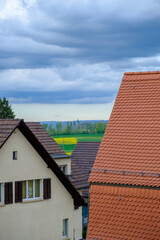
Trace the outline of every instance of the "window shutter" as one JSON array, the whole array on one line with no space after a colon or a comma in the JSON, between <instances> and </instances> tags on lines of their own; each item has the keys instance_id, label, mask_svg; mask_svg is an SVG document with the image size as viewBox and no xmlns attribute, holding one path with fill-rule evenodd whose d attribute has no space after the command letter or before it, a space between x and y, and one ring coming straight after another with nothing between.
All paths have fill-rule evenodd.
<instances>
[{"instance_id":1,"label":"window shutter","mask_svg":"<svg viewBox=\"0 0 160 240\"><path fill-rule=\"evenodd\" d=\"M5 184L5 204L12 204L13 202L13 187L12 182L8 182L6 183Z\"/></svg>"},{"instance_id":2,"label":"window shutter","mask_svg":"<svg viewBox=\"0 0 160 240\"><path fill-rule=\"evenodd\" d=\"M48 179L44 179L43 182L43 195L44 199L50 199L51 197L51 180L49 177Z\"/></svg>"},{"instance_id":3,"label":"window shutter","mask_svg":"<svg viewBox=\"0 0 160 240\"><path fill-rule=\"evenodd\" d=\"M22 181L18 181L16 182L15 183L15 203L22 202Z\"/></svg>"}]
</instances>

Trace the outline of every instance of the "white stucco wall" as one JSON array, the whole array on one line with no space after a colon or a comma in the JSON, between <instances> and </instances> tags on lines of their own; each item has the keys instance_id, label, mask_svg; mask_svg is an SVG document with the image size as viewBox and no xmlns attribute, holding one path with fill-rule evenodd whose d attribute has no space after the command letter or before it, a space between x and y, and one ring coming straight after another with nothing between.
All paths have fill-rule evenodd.
<instances>
[{"instance_id":1,"label":"white stucco wall","mask_svg":"<svg viewBox=\"0 0 160 240\"><path fill-rule=\"evenodd\" d=\"M0 240L58 240L62 239L62 223L63 219L68 218L69 220L69 239L73 240L73 235L75 216L73 200L71 196L54 174L47 166L44 161L20 132L16 129L16 133L13 133L5 144L0 150L0 183L13 181L13 204L5 205L0 208ZM51 199L37 202L23 203L15 203L14 200L14 182L20 180L43 179L45 178L51 178ZM18 151L18 160L12 160L12 151Z\"/></svg>"},{"instance_id":2,"label":"white stucco wall","mask_svg":"<svg viewBox=\"0 0 160 240\"><path fill-rule=\"evenodd\" d=\"M55 159L55 161L59 166L63 165L67 165L67 175L71 175L71 158L66 158L64 159Z\"/></svg>"},{"instance_id":3,"label":"white stucco wall","mask_svg":"<svg viewBox=\"0 0 160 240\"><path fill-rule=\"evenodd\" d=\"M76 240L78 240L82 239L82 216L81 218L82 214L82 207L80 207L74 211L74 227L75 231L74 235Z\"/></svg>"}]
</instances>

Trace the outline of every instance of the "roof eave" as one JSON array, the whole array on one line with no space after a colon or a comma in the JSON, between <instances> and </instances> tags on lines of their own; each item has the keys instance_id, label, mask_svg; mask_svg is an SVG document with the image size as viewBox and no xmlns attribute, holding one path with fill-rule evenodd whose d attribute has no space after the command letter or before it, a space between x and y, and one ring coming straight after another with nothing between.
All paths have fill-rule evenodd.
<instances>
[{"instance_id":1,"label":"roof eave","mask_svg":"<svg viewBox=\"0 0 160 240\"><path fill-rule=\"evenodd\" d=\"M47 165L53 172L61 182L70 194L74 200L74 204L77 206L83 206L87 205L87 204L69 180L65 174L61 171L59 167L50 155L43 146L38 140L35 136L31 131L27 125L25 124L23 120L18 124L18 126L17 127L26 138L31 144L38 153L46 163Z\"/></svg>"},{"instance_id":2,"label":"roof eave","mask_svg":"<svg viewBox=\"0 0 160 240\"><path fill-rule=\"evenodd\" d=\"M7 141L12 134L16 129L17 128L18 128L21 123L22 121L23 123L23 119L20 119L19 123L17 123L11 131L10 133L5 140L0 146L0 150Z\"/></svg>"}]
</instances>

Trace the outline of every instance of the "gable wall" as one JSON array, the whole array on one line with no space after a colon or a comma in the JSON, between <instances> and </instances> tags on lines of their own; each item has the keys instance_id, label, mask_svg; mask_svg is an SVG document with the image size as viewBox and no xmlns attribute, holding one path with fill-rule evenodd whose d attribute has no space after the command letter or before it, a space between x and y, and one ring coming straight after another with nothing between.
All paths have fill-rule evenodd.
<instances>
[{"instance_id":1,"label":"gable wall","mask_svg":"<svg viewBox=\"0 0 160 240\"><path fill-rule=\"evenodd\" d=\"M63 165L67 165L67 175L71 175L71 158L66 158L64 159L55 159L55 162L58 163L56 164L60 166Z\"/></svg>"},{"instance_id":2,"label":"gable wall","mask_svg":"<svg viewBox=\"0 0 160 240\"><path fill-rule=\"evenodd\" d=\"M37 179L51 178L51 199L27 203L14 203L0 207L0 239L3 240L26 240L30 239L47 240L53 239L54 240L58 240L62 238L62 219L69 218L69 233L70 239L73 239L73 223L74 209L73 200L71 196L54 174L51 170L47 168L47 165L21 133L18 129L17 129L0 150L0 183L12 181L13 183L13 194L14 192L14 181L22 180ZM18 151L18 160L12 160L12 151Z\"/></svg>"}]
</instances>

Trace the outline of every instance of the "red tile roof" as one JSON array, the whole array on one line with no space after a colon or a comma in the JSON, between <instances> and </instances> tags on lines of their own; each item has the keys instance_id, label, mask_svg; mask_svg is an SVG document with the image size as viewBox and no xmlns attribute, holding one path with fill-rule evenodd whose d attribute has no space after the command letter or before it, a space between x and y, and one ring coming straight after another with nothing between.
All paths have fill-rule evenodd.
<instances>
[{"instance_id":1,"label":"red tile roof","mask_svg":"<svg viewBox=\"0 0 160 240\"><path fill-rule=\"evenodd\" d=\"M136 188L132 188L98 185L92 184L90 190L90 199L89 220L89 224L87 236L87 240L112 240L110 239L118 240L122 240L126 239L133 240L138 240L142 239L149 240L160 240L160 221L159 223L160 215L160 190L156 190Z\"/></svg>"},{"instance_id":2,"label":"red tile roof","mask_svg":"<svg viewBox=\"0 0 160 240\"><path fill-rule=\"evenodd\" d=\"M160 71L155 72L125 73L111 114L111 116L109 121L94 164L93 170L90 176L90 182L139 185L160 187Z\"/></svg>"},{"instance_id":3,"label":"red tile roof","mask_svg":"<svg viewBox=\"0 0 160 240\"><path fill-rule=\"evenodd\" d=\"M72 179L72 182L77 189L82 189L85 187L89 188L89 186L88 179L93 165L99 148L100 142L78 142L75 147L72 153L71 160ZM86 196L86 193L89 191L83 191L85 194Z\"/></svg>"}]
</instances>

